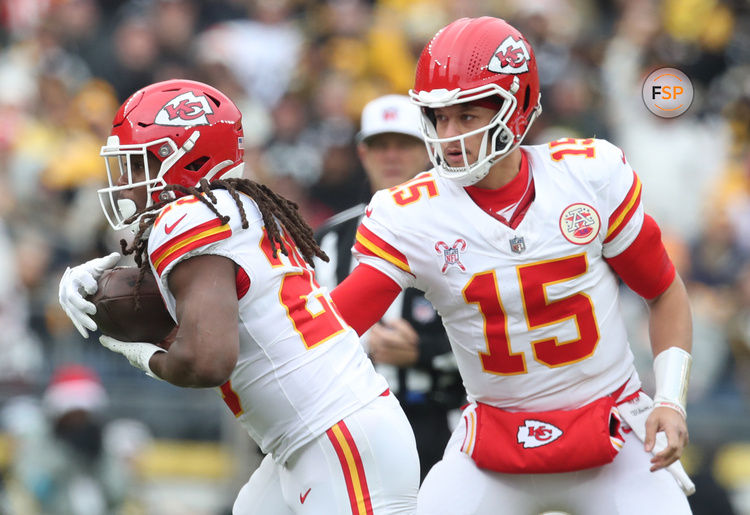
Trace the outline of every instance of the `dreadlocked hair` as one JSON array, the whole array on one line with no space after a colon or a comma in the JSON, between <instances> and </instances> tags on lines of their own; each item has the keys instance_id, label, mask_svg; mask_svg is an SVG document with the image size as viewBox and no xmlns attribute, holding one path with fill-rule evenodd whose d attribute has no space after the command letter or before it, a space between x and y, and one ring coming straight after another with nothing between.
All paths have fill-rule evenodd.
<instances>
[{"instance_id":1,"label":"dreadlocked hair","mask_svg":"<svg viewBox=\"0 0 750 515\"><path fill-rule=\"evenodd\" d=\"M297 204L275 193L267 186L248 179L230 178L209 182L205 178L200 180L199 187L186 187L179 185L169 185L164 188L164 192L176 192L186 195L193 195L211 210L223 224L228 223L230 217L220 214L215 205L217 201L212 190L221 189L228 191L234 200L240 213L242 228L247 229L249 225L239 193L243 193L251 197L257 205L262 217L264 225L270 240L273 256L277 257L279 249L287 257L289 253L276 221L280 222L285 231L290 235L306 262L314 266L313 258L317 256L325 262L330 260L314 239L312 228L300 217ZM131 223L140 217L139 226L131 246L123 238L120 242L123 255L133 254L135 262L139 269L136 285L137 292L147 270L147 240L142 237L152 225L162 207L174 201L168 198L153 205L127 219L125 223ZM136 293L136 307L140 303Z\"/></svg>"}]
</instances>

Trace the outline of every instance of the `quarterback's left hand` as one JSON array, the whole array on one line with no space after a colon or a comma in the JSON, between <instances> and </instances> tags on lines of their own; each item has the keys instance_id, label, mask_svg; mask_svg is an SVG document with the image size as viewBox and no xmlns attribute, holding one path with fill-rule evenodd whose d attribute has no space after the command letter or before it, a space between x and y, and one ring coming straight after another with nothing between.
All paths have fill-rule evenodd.
<instances>
[{"instance_id":1,"label":"quarterback's left hand","mask_svg":"<svg viewBox=\"0 0 750 515\"><path fill-rule=\"evenodd\" d=\"M114 352L119 353L126 357L133 366L140 369L153 378L161 379L154 374L149 365L150 358L157 352L166 352L166 350L156 345L145 342L126 342L120 341L108 336L104 335L99 338L101 344L106 348Z\"/></svg>"},{"instance_id":2,"label":"quarterback's left hand","mask_svg":"<svg viewBox=\"0 0 750 515\"><path fill-rule=\"evenodd\" d=\"M667 439L667 446L659 452L655 454L651 460L652 465L650 469L652 472L668 466L679 459L689 440L686 421L682 414L672 408L660 406L654 408L646 421L646 427L645 450L650 453L654 448L657 432L663 431Z\"/></svg>"}]
</instances>

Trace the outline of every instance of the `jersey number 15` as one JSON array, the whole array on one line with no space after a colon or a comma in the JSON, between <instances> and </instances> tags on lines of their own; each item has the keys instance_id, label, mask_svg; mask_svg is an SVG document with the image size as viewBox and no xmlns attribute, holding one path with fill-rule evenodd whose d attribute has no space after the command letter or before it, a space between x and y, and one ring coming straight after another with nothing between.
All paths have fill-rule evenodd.
<instances>
[{"instance_id":1,"label":"jersey number 15","mask_svg":"<svg viewBox=\"0 0 750 515\"><path fill-rule=\"evenodd\" d=\"M578 331L578 338L562 343L555 337L533 341L531 344L535 360L549 367L558 367L580 361L592 355L598 343L600 335L592 302L588 295L580 292L558 300L550 301L547 297L546 286L574 279L586 273L588 266L586 253L564 258L518 266L517 271L527 326L531 330L570 320L574 322ZM484 331L488 352L478 352L485 372L502 375L513 375L527 373L525 353L511 351L507 325L507 317L499 293L495 271L489 271L474 275L462 290L466 302L476 304L484 319Z\"/></svg>"}]
</instances>

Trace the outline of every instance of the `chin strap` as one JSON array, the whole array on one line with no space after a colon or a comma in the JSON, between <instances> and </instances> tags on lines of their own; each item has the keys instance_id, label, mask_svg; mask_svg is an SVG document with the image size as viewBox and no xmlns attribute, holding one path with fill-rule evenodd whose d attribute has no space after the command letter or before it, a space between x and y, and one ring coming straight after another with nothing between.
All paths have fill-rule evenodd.
<instances>
[{"instance_id":1,"label":"chin strap","mask_svg":"<svg viewBox=\"0 0 750 515\"><path fill-rule=\"evenodd\" d=\"M654 407L668 407L677 411L686 419L686 401L692 357L689 353L679 347L671 347L658 354L654 360L653 366L655 377L655 386Z\"/></svg>"}]
</instances>

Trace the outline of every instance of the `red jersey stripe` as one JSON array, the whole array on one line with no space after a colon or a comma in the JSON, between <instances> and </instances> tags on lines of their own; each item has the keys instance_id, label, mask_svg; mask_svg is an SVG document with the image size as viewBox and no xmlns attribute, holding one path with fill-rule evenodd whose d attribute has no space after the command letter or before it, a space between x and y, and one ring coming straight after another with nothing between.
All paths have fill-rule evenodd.
<instances>
[{"instance_id":1,"label":"red jersey stripe","mask_svg":"<svg viewBox=\"0 0 750 515\"><path fill-rule=\"evenodd\" d=\"M621 203L609 218L607 235L604 242L607 243L616 237L619 233L627 224L637 210L641 199L642 185L638 177L634 171L633 176L634 178L632 186Z\"/></svg>"},{"instance_id":2,"label":"red jersey stripe","mask_svg":"<svg viewBox=\"0 0 750 515\"><path fill-rule=\"evenodd\" d=\"M160 276L167 266L181 256L192 250L211 243L227 238L231 235L231 230L227 225L226 229L215 232L189 242L181 246L173 252L165 256L159 263L154 265L159 276Z\"/></svg>"},{"instance_id":3,"label":"red jersey stripe","mask_svg":"<svg viewBox=\"0 0 750 515\"><path fill-rule=\"evenodd\" d=\"M379 257L393 264L399 268L411 274L411 271L406 256L384 241L363 225L359 225L354 246L356 250L366 255L375 256Z\"/></svg>"},{"instance_id":4,"label":"red jersey stripe","mask_svg":"<svg viewBox=\"0 0 750 515\"><path fill-rule=\"evenodd\" d=\"M192 228L165 243L151 253L150 259L159 276L160 276L166 267L176 259L188 252L207 244L222 240L231 236L232 232L229 225L222 225L218 218Z\"/></svg>"},{"instance_id":5,"label":"red jersey stripe","mask_svg":"<svg viewBox=\"0 0 750 515\"><path fill-rule=\"evenodd\" d=\"M221 226L221 222L219 218L215 218L181 233L170 239L161 245L151 253L151 258L152 262L157 260L175 244L184 239L200 233L208 229Z\"/></svg>"}]
</instances>

